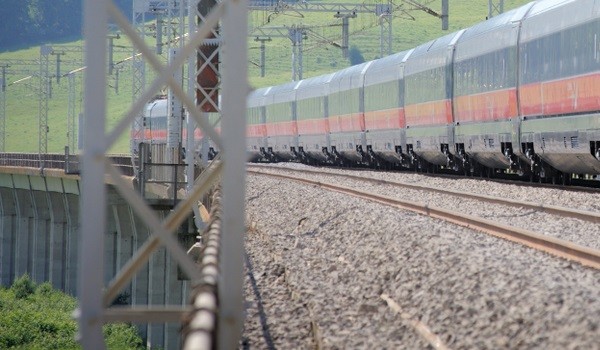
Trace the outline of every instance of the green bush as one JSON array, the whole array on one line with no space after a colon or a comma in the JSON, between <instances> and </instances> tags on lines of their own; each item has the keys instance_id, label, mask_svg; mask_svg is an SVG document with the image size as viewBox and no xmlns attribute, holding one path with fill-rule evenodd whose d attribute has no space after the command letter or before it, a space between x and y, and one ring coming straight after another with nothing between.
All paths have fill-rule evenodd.
<instances>
[{"instance_id":1,"label":"green bush","mask_svg":"<svg viewBox=\"0 0 600 350\"><path fill-rule=\"evenodd\" d=\"M103 330L106 343L108 349L143 349L144 345L135 327L120 323L122 324L113 324L105 325Z\"/></svg>"},{"instance_id":2,"label":"green bush","mask_svg":"<svg viewBox=\"0 0 600 350\"><path fill-rule=\"evenodd\" d=\"M37 287L36 292L37 293L43 296L49 296L52 294L53 290L53 289L52 285L48 282L44 282Z\"/></svg>"},{"instance_id":3,"label":"green bush","mask_svg":"<svg viewBox=\"0 0 600 350\"><path fill-rule=\"evenodd\" d=\"M27 297L35 292L36 286L34 282L29 278L28 274L25 274L16 280L15 280L11 288L15 294L16 299L23 299Z\"/></svg>"},{"instance_id":4,"label":"green bush","mask_svg":"<svg viewBox=\"0 0 600 350\"><path fill-rule=\"evenodd\" d=\"M80 345L75 340L77 326L76 322L72 317L73 310L78 306L76 299L52 288L49 283L43 283L37 286L26 275L16 280L10 289L0 289L0 349L81 349ZM109 349L138 349L143 348L142 341L134 326L123 324L112 324L104 326L105 341Z\"/></svg>"}]
</instances>

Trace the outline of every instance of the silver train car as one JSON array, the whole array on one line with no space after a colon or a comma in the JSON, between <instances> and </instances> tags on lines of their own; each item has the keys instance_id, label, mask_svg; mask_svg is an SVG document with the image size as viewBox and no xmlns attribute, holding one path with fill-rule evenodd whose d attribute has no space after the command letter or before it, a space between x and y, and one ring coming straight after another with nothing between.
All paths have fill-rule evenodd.
<instances>
[{"instance_id":1,"label":"silver train car","mask_svg":"<svg viewBox=\"0 0 600 350\"><path fill-rule=\"evenodd\" d=\"M412 49L325 75L253 91L248 98L249 123L252 130L261 129L261 135L249 132L249 148L254 160L289 160L343 164L394 165L407 168L424 169L449 168L468 173L510 171L543 178L565 178L572 174L600 174L600 0L545 0L533 2L468 28L431 41Z\"/></svg>"}]
</instances>

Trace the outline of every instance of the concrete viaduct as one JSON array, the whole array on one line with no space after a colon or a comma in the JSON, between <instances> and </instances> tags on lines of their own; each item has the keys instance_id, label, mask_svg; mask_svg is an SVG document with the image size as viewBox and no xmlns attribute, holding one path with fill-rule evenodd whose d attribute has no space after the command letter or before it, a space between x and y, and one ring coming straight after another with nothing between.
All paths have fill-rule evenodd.
<instances>
[{"instance_id":1,"label":"concrete viaduct","mask_svg":"<svg viewBox=\"0 0 600 350\"><path fill-rule=\"evenodd\" d=\"M73 296L77 296L77 272L80 225L79 201L80 197L80 175L66 173L65 169L52 169L56 167L64 168L64 164L54 164L47 160L43 169L33 159L28 163L9 162L10 158L4 155L0 168L0 284L5 287L10 286L16 278L28 273L36 283L48 281L56 288ZM116 302L129 305L184 305L189 303L189 282L181 279L176 264L162 247L138 274L119 297ZM105 282L109 282L123 265L150 235L149 231L136 216L128 204L111 184L107 183L108 202L107 229L105 233ZM179 324L145 324L138 327L148 346L168 349L180 347ZM192 225L185 225L178 236L184 241L193 243L196 235ZM163 218L169 211L169 206L162 206L155 209ZM132 176L129 180L134 185Z\"/></svg>"}]
</instances>

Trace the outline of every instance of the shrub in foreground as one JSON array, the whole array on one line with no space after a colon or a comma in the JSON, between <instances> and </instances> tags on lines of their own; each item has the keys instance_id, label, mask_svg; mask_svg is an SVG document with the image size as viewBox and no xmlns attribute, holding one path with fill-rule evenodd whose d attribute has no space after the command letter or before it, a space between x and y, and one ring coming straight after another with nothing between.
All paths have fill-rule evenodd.
<instances>
[{"instance_id":1,"label":"shrub in foreground","mask_svg":"<svg viewBox=\"0 0 600 350\"><path fill-rule=\"evenodd\" d=\"M10 289L0 288L0 349L80 349L79 345L75 340L77 329L76 321L72 318L72 313L77 304L76 299L52 288L49 283L43 283L38 286L26 275L14 281ZM143 348L141 339L134 326L123 324L112 324L104 326L105 341L109 349L134 349Z\"/></svg>"}]
</instances>

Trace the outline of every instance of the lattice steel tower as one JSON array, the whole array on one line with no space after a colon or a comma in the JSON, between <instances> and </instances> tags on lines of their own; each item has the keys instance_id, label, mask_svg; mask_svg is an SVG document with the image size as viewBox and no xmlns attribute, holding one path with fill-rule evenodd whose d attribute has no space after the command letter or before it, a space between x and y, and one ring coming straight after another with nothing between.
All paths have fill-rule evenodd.
<instances>
[{"instance_id":1,"label":"lattice steel tower","mask_svg":"<svg viewBox=\"0 0 600 350\"><path fill-rule=\"evenodd\" d=\"M84 149L82 153L81 212L81 236L79 253L78 276L79 309L77 313L81 343L84 349L104 349L102 326L107 322L163 323L168 321L179 322L191 311L192 305L180 305L110 308L111 303L159 247L164 246L194 285L203 279L196 265L173 235L202 195L218 181L222 186L222 220L219 269L221 275L218 281L218 336L216 347L220 349L232 349L238 346L243 323L243 263L245 170L246 152L245 148L247 81L247 4L245 0L221 0L207 13L203 22L189 36L180 52L166 66L145 42L145 36L138 33L143 20L134 20L136 26L129 22L111 0L84 0L84 27L86 51L85 101L84 106L85 124ZM219 149L219 161L211 163L194 183L193 187L166 218L158 217L135 190L123 178L119 170L112 165L106 154L119 137L141 113L147 103L165 84L171 89L206 136L210 137ZM106 131L106 119L107 23L110 17L133 43L146 61L157 72L157 76L147 88L141 88L138 81L138 94L127 113L112 130ZM220 133L207 123L195 101L172 76L193 56L219 21L223 39L222 71L221 75L222 97L220 105L222 116ZM108 284L104 283L107 198L105 178L106 174L140 219L152 232L152 236L139 247ZM137 13L144 10L139 8L141 2L136 1Z\"/></svg>"},{"instance_id":2,"label":"lattice steel tower","mask_svg":"<svg viewBox=\"0 0 600 350\"><path fill-rule=\"evenodd\" d=\"M39 83L38 129L38 152L40 156L40 161L42 160L41 155L48 153L48 135L49 131L48 122L48 100L50 97L50 84L51 84L49 76L49 56L52 52L52 47L43 44L40 49L40 60Z\"/></svg>"},{"instance_id":3,"label":"lattice steel tower","mask_svg":"<svg viewBox=\"0 0 600 350\"><path fill-rule=\"evenodd\" d=\"M504 11L504 0L488 0L488 18L491 18L498 15L503 13Z\"/></svg>"}]
</instances>

